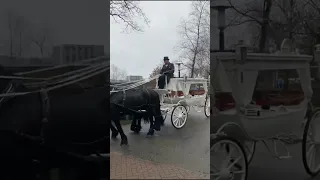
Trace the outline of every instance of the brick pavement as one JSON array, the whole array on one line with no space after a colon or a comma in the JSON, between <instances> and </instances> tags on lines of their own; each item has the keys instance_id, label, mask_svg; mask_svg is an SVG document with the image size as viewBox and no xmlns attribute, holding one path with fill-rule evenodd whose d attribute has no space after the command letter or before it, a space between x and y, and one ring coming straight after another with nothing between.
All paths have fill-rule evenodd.
<instances>
[{"instance_id":1,"label":"brick pavement","mask_svg":"<svg viewBox=\"0 0 320 180\"><path fill-rule=\"evenodd\" d=\"M172 165L166 164L161 164L150 161L144 160L131 156L121 154L117 152L110 152L110 179L209 179L209 175L198 173L192 172L188 170Z\"/></svg>"}]
</instances>

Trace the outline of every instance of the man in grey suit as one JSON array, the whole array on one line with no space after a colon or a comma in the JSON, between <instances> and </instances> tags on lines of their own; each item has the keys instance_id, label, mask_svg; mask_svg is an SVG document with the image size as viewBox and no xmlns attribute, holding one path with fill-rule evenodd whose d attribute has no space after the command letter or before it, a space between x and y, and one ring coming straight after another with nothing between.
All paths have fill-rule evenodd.
<instances>
[{"instance_id":1,"label":"man in grey suit","mask_svg":"<svg viewBox=\"0 0 320 180\"><path fill-rule=\"evenodd\" d=\"M166 55L163 60L164 60L164 64L160 72L160 74L163 74L159 77L158 84L159 89L164 89L166 83L165 82L166 76L167 78L167 83L169 83L171 78L175 77L174 76L174 64L173 64L169 62L169 59Z\"/></svg>"}]
</instances>

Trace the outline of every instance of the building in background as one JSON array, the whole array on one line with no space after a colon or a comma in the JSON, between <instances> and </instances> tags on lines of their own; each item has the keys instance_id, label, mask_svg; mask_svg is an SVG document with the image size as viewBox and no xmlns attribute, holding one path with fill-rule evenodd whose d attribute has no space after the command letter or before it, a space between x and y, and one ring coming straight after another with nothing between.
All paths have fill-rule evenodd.
<instances>
[{"instance_id":1,"label":"building in background","mask_svg":"<svg viewBox=\"0 0 320 180\"><path fill-rule=\"evenodd\" d=\"M141 80L144 78L141 76L127 76L127 80L128 82Z\"/></svg>"},{"instance_id":2,"label":"building in background","mask_svg":"<svg viewBox=\"0 0 320 180\"><path fill-rule=\"evenodd\" d=\"M75 62L83 60L97 57L104 56L104 46L102 45L86 45L68 44L64 44L62 45L54 46L53 49L52 56L55 62L55 64L60 64L75 63Z\"/></svg>"}]
</instances>

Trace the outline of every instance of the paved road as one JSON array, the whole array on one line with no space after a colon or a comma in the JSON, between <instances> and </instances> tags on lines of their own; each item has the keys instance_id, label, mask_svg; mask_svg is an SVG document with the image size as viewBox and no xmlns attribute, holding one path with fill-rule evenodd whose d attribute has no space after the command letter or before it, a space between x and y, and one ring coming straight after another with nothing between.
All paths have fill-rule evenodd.
<instances>
[{"instance_id":1,"label":"paved road","mask_svg":"<svg viewBox=\"0 0 320 180\"><path fill-rule=\"evenodd\" d=\"M249 176L248 180L281 180L285 179L296 180L320 180L320 175L314 178L310 178L306 172L303 166L302 159L301 144L293 145L289 147L291 154L292 158L290 159L278 160L274 158L270 157L266 150L262 144L258 144L257 149L257 153L256 153L251 165L249 167Z\"/></svg>"},{"instance_id":2,"label":"paved road","mask_svg":"<svg viewBox=\"0 0 320 180\"><path fill-rule=\"evenodd\" d=\"M210 133L210 119L205 117L204 113L197 113L192 109L190 113L185 127L179 130L175 129L171 124L169 115L166 120L165 125L160 132L156 132L155 137L147 138L146 135L150 124L144 124L141 132L138 136L130 131L130 125L123 126L124 130L128 136L129 146L125 147L120 147L120 141L110 141L110 148L111 152L119 152L123 154L130 155L146 160L150 160L154 162L168 164L172 164L191 171L207 174L211 171L209 170L210 160L210 149L209 145Z\"/></svg>"}]
</instances>

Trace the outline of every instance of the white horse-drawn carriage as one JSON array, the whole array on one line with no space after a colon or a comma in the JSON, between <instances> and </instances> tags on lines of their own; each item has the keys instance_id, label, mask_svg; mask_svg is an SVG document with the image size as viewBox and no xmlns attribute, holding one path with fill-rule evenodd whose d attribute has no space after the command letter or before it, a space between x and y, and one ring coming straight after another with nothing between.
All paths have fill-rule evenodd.
<instances>
[{"instance_id":1,"label":"white horse-drawn carriage","mask_svg":"<svg viewBox=\"0 0 320 180\"><path fill-rule=\"evenodd\" d=\"M165 89L159 89L156 87L155 91L157 91L160 96L161 105L161 109L164 119L166 119L167 114L171 114L171 122L173 126L177 129L181 128L186 124L187 120L191 107L193 107L197 112L201 112L201 108L204 108L204 112L207 118L210 116L210 99L208 95L208 80L203 78L189 78L185 76L182 78L172 78L169 83L165 85ZM167 80L164 81L167 82Z\"/></svg>"},{"instance_id":2,"label":"white horse-drawn carriage","mask_svg":"<svg viewBox=\"0 0 320 180\"><path fill-rule=\"evenodd\" d=\"M246 53L246 46L238 46L235 53L223 52L214 54L215 58L212 62L216 62L212 73L214 77L213 82L220 84L220 89L231 92L235 103L235 107L225 111L218 111L213 115L211 123L211 132L216 132L210 137L211 157L211 179L219 180L228 179L238 179L245 180L247 176L248 165L252 160L257 142L263 142L271 154L272 152L269 147L273 145L274 149L274 156L280 159L290 158L290 154L287 148L288 144L302 143L302 151L303 163L306 170L311 176L315 176L320 170L319 154L317 148L320 141L320 111L315 110L312 106L310 102L313 92L312 92L310 72L310 62L314 57L293 52L290 47L284 42L281 51L273 54L251 53ZM279 71L288 69L297 71L303 94L300 102L293 105L285 105L273 106L257 105L252 99L254 92L259 71L268 70ZM281 154L277 147L277 142L285 147L286 154ZM313 111L306 117L307 111ZM273 144L267 144L268 141L273 142Z\"/></svg>"},{"instance_id":3,"label":"white horse-drawn carriage","mask_svg":"<svg viewBox=\"0 0 320 180\"><path fill-rule=\"evenodd\" d=\"M156 86L154 90L159 94L161 103L161 111L164 119L166 120L167 114L171 114L171 122L173 126L177 129L182 128L186 123L190 109L193 107L197 112L201 112L201 108L204 108L204 112L206 117L210 117L210 99L208 93L208 80L203 78L191 78L185 77L181 78L175 77L176 78L171 78L169 83L165 85L165 89L160 89L157 87L159 75L157 75L151 78L139 80L134 82L130 82L111 85L112 89L110 93L115 92L119 92L124 91L142 86L152 81L156 80ZM145 111L144 109L139 111ZM167 82L167 79L164 81Z\"/></svg>"}]
</instances>

